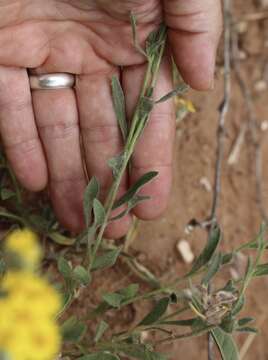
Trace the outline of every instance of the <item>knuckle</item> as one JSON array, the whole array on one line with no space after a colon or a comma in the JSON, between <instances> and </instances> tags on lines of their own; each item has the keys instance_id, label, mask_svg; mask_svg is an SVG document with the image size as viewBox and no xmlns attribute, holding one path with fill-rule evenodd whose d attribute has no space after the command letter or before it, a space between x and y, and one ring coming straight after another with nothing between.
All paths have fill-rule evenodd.
<instances>
[{"instance_id":1,"label":"knuckle","mask_svg":"<svg viewBox=\"0 0 268 360\"><path fill-rule=\"evenodd\" d=\"M117 125L118 124L101 124L100 122L100 124L88 126L84 126L82 127L83 137L84 135L86 141L92 143L97 143L101 144L101 143L105 144L111 142L121 143L121 137L119 129Z\"/></svg>"},{"instance_id":2,"label":"knuckle","mask_svg":"<svg viewBox=\"0 0 268 360\"><path fill-rule=\"evenodd\" d=\"M7 151L12 152L19 152L20 154L24 154L24 155L35 152L39 146L39 140L36 136L36 138L27 139L19 140L18 139L15 141L14 142L10 141L9 142L6 146Z\"/></svg>"},{"instance_id":3,"label":"knuckle","mask_svg":"<svg viewBox=\"0 0 268 360\"><path fill-rule=\"evenodd\" d=\"M55 140L60 139L66 139L74 136L78 134L79 131L77 123L60 123L56 124L42 125L40 126L39 124L38 129L40 134L43 139Z\"/></svg>"}]
</instances>

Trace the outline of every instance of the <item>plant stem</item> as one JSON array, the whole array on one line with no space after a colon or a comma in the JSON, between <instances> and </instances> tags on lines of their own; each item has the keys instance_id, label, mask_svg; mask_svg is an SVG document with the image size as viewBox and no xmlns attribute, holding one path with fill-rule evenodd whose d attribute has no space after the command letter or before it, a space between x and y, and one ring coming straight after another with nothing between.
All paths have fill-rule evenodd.
<instances>
[{"instance_id":1,"label":"plant stem","mask_svg":"<svg viewBox=\"0 0 268 360\"><path fill-rule=\"evenodd\" d=\"M110 217L118 192L123 176L127 168L135 147L149 118L150 113L144 114L141 111L141 101L146 95L151 96L150 92L154 87L158 79L158 75L164 52L166 41L166 37L165 37L156 56L157 58L153 57L148 63L147 69L144 80L143 87L141 91L140 98L137 105L132 121L131 129L130 129L123 155L123 162L113 183L110 190L105 203L105 207L106 215L104 221L99 230L97 236L90 258L89 271L91 270L94 261L101 244L105 230L109 222Z\"/></svg>"},{"instance_id":2,"label":"plant stem","mask_svg":"<svg viewBox=\"0 0 268 360\"><path fill-rule=\"evenodd\" d=\"M158 345L164 343L176 340L180 340L182 339L195 337L203 335L214 329L215 327L216 326L213 325L209 326L200 330L194 331L188 333L176 335L177 334L174 334L168 337L162 339L155 342L154 345Z\"/></svg>"}]
</instances>

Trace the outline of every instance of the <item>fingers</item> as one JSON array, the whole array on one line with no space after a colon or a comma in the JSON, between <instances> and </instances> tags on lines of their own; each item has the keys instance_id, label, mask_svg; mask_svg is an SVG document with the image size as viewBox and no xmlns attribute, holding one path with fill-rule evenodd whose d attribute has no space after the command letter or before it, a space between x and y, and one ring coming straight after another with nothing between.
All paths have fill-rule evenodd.
<instances>
[{"instance_id":1,"label":"fingers","mask_svg":"<svg viewBox=\"0 0 268 360\"><path fill-rule=\"evenodd\" d=\"M172 182L172 168L173 148L175 129L175 117L172 100L155 106L149 122L142 136L137 145L132 161L131 183L136 182L141 176L150 171L158 171L159 175L153 182L145 186L140 194L152 196L152 199L138 206L134 211L135 215L145 220L153 219L161 215L167 206ZM129 117L137 101L145 70L145 65L142 66L131 67L124 70L123 79L124 90L127 95L127 104ZM155 98L158 99L172 90L172 84L170 65L166 59L162 66L158 82L155 92Z\"/></svg>"},{"instance_id":2,"label":"fingers","mask_svg":"<svg viewBox=\"0 0 268 360\"><path fill-rule=\"evenodd\" d=\"M75 95L72 89L62 89L58 90L41 90L33 91L32 96L38 130L43 143L47 159L49 171L49 185L51 197L55 212L60 222L68 228L74 231L78 231L82 229L84 225L83 218L83 195L86 185L86 181L83 168L80 146L78 115Z\"/></svg>"},{"instance_id":3,"label":"fingers","mask_svg":"<svg viewBox=\"0 0 268 360\"><path fill-rule=\"evenodd\" d=\"M221 32L222 27L221 4L221 0L164 0L165 19L169 29L169 39L174 57L178 67L185 81L194 88L198 90L207 90L213 88L216 52Z\"/></svg>"},{"instance_id":4,"label":"fingers","mask_svg":"<svg viewBox=\"0 0 268 360\"><path fill-rule=\"evenodd\" d=\"M45 158L39 138L34 119L31 96L27 72L22 69L8 68L0 66L0 132L6 151L7 156L19 181L29 190L36 191L43 189L47 183L47 171Z\"/></svg>"},{"instance_id":5,"label":"fingers","mask_svg":"<svg viewBox=\"0 0 268 360\"><path fill-rule=\"evenodd\" d=\"M104 200L112 182L112 172L108 165L108 160L122 153L123 147L121 135L117 122L112 101L111 92L111 74L100 73L96 74L79 76L77 81L76 90L79 109L80 121L87 168L89 176L96 176L99 180L101 184L102 194L102 200ZM132 218L129 216L112 224L111 224L107 230L106 236L116 238L120 237L126 233ZM120 190L121 194L125 192L127 188L125 177Z\"/></svg>"}]
</instances>

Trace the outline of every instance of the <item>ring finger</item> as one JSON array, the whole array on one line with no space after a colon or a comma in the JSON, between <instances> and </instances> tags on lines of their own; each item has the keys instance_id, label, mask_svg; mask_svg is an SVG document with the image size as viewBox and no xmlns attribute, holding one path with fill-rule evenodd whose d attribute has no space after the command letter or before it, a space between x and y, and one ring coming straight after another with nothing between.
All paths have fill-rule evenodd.
<instances>
[{"instance_id":1,"label":"ring finger","mask_svg":"<svg viewBox=\"0 0 268 360\"><path fill-rule=\"evenodd\" d=\"M83 168L82 158L80 148L80 143L78 119L78 115L75 95L73 89L59 89L55 90L37 90L32 92L33 103L38 130L42 140L47 159L49 174L49 185L53 206L59 221L73 231L78 231L82 229L83 225L83 213L82 204L83 195L86 184L86 180Z\"/></svg>"}]
</instances>

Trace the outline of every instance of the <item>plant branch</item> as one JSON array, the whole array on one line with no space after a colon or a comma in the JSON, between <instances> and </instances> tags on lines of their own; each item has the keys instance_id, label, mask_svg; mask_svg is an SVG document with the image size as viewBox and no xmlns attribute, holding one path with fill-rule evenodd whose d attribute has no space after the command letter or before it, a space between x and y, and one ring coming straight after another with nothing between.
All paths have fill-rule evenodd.
<instances>
[{"instance_id":1,"label":"plant branch","mask_svg":"<svg viewBox=\"0 0 268 360\"><path fill-rule=\"evenodd\" d=\"M231 93L231 0L224 0L223 3L224 25L224 98L219 110L220 114L219 115L217 135L217 147L214 186L213 199L211 213L210 218L211 224L216 223L217 219L217 212L219 205L220 201L221 189L221 183L222 169L224 154L225 130L225 121L230 107ZM208 360L213 360L214 356L213 352L214 342L213 336L209 332L208 341ZM211 226L209 232L209 237L211 234L212 229L213 231L213 226ZM211 288L210 284L208 290L210 293Z\"/></svg>"}]
</instances>

